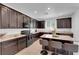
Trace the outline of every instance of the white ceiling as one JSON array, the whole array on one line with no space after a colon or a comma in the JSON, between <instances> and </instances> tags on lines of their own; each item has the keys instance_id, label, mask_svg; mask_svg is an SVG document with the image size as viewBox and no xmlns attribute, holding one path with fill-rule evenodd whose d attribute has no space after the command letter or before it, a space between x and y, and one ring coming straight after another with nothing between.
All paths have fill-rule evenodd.
<instances>
[{"instance_id":1,"label":"white ceiling","mask_svg":"<svg viewBox=\"0 0 79 59\"><path fill-rule=\"evenodd\" d=\"M79 8L79 4L77 3L3 3L3 4L8 6L23 13L33 18L38 19L43 19L43 20L48 18L61 16L64 15L70 15L74 12ZM50 10L47 9L50 8Z\"/></svg>"}]
</instances>

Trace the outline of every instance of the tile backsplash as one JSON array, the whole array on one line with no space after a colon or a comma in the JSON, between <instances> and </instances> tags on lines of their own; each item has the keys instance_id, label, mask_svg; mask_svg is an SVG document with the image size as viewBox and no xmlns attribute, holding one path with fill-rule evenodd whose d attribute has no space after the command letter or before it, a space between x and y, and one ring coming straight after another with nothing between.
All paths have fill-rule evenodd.
<instances>
[{"instance_id":1,"label":"tile backsplash","mask_svg":"<svg viewBox=\"0 0 79 59\"><path fill-rule=\"evenodd\" d=\"M0 29L0 33L4 33L9 34L19 33L23 30L29 30L29 29ZM54 30L55 29L48 29L50 28L46 29L40 29L36 28L38 29L32 29L31 27L30 31L32 32L30 33L34 33L35 31L36 30L38 32L50 32ZM57 29L57 31L64 31L71 32L71 29Z\"/></svg>"},{"instance_id":2,"label":"tile backsplash","mask_svg":"<svg viewBox=\"0 0 79 59\"><path fill-rule=\"evenodd\" d=\"M27 29L0 29L0 33L12 34L19 33L23 30L29 30Z\"/></svg>"}]
</instances>

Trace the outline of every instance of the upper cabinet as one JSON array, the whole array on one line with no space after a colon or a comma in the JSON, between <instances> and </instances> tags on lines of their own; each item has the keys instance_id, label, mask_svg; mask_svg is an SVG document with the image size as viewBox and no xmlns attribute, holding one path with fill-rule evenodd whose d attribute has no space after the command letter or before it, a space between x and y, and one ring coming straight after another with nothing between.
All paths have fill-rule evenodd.
<instances>
[{"instance_id":1,"label":"upper cabinet","mask_svg":"<svg viewBox=\"0 0 79 59\"><path fill-rule=\"evenodd\" d=\"M37 20L30 17L19 12L15 10L4 5L0 4L0 28L44 28L44 23L46 22L42 21L37 21Z\"/></svg>"},{"instance_id":2,"label":"upper cabinet","mask_svg":"<svg viewBox=\"0 0 79 59\"><path fill-rule=\"evenodd\" d=\"M1 21L2 25L2 28L8 28L9 26L10 17L8 16L10 16L9 13L10 15L9 10L7 7L3 6L1 8L1 14L2 18L1 16L2 22Z\"/></svg>"},{"instance_id":3,"label":"upper cabinet","mask_svg":"<svg viewBox=\"0 0 79 59\"><path fill-rule=\"evenodd\" d=\"M1 25L2 22L1 11L1 4L0 7L0 29L2 26L1 27L2 23Z\"/></svg>"},{"instance_id":4,"label":"upper cabinet","mask_svg":"<svg viewBox=\"0 0 79 59\"><path fill-rule=\"evenodd\" d=\"M60 18L62 19L57 19L57 28L71 28L72 27L71 22L71 18Z\"/></svg>"},{"instance_id":5,"label":"upper cabinet","mask_svg":"<svg viewBox=\"0 0 79 59\"><path fill-rule=\"evenodd\" d=\"M10 25L9 23L10 28L17 28L18 24L17 23L18 19L17 16L17 12L13 10L10 10L10 17L9 15L10 19L10 23L9 21Z\"/></svg>"},{"instance_id":6,"label":"upper cabinet","mask_svg":"<svg viewBox=\"0 0 79 59\"><path fill-rule=\"evenodd\" d=\"M45 21L39 21L35 19L31 19L30 27L33 28L45 28Z\"/></svg>"},{"instance_id":7,"label":"upper cabinet","mask_svg":"<svg viewBox=\"0 0 79 59\"><path fill-rule=\"evenodd\" d=\"M37 28L45 28L45 21L37 21Z\"/></svg>"},{"instance_id":8,"label":"upper cabinet","mask_svg":"<svg viewBox=\"0 0 79 59\"><path fill-rule=\"evenodd\" d=\"M30 19L30 17L19 12L15 10L4 5L0 4L0 28L30 28L31 17Z\"/></svg>"},{"instance_id":9,"label":"upper cabinet","mask_svg":"<svg viewBox=\"0 0 79 59\"><path fill-rule=\"evenodd\" d=\"M30 28L31 18L27 16L24 16L23 27L24 28Z\"/></svg>"},{"instance_id":10,"label":"upper cabinet","mask_svg":"<svg viewBox=\"0 0 79 59\"><path fill-rule=\"evenodd\" d=\"M36 28L37 28L37 20L35 18L33 21L33 27Z\"/></svg>"},{"instance_id":11,"label":"upper cabinet","mask_svg":"<svg viewBox=\"0 0 79 59\"><path fill-rule=\"evenodd\" d=\"M31 19L31 22L30 27L32 28L36 28L36 20L35 19Z\"/></svg>"},{"instance_id":12,"label":"upper cabinet","mask_svg":"<svg viewBox=\"0 0 79 59\"><path fill-rule=\"evenodd\" d=\"M23 25L24 15L20 13L17 13L17 18L18 16L17 21L17 28L23 28Z\"/></svg>"},{"instance_id":13,"label":"upper cabinet","mask_svg":"<svg viewBox=\"0 0 79 59\"><path fill-rule=\"evenodd\" d=\"M16 11L9 8L5 6L1 5L0 14L1 27L0 28L17 28L17 12Z\"/></svg>"}]
</instances>

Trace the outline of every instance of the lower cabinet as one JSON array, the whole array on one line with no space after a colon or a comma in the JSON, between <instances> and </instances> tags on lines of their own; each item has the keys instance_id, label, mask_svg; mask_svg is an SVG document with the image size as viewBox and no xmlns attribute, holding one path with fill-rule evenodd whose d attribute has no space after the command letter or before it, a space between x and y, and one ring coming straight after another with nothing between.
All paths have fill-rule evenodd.
<instances>
[{"instance_id":1,"label":"lower cabinet","mask_svg":"<svg viewBox=\"0 0 79 59\"><path fill-rule=\"evenodd\" d=\"M0 43L0 55L13 55L17 53L23 49L29 46L34 42L37 40L38 34L37 36L38 32L37 34L32 34L28 36L24 36L19 38L16 38L12 40L6 41Z\"/></svg>"},{"instance_id":2,"label":"lower cabinet","mask_svg":"<svg viewBox=\"0 0 79 59\"><path fill-rule=\"evenodd\" d=\"M0 56L1 54L1 42L0 44Z\"/></svg>"},{"instance_id":3,"label":"lower cabinet","mask_svg":"<svg viewBox=\"0 0 79 59\"><path fill-rule=\"evenodd\" d=\"M10 40L12 41L7 41L2 43L2 55L12 55L17 53L17 40Z\"/></svg>"},{"instance_id":4,"label":"lower cabinet","mask_svg":"<svg viewBox=\"0 0 79 59\"><path fill-rule=\"evenodd\" d=\"M58 35L67 35L73 38L73 33L69 34L65 33L55 33Z\"/></svg>"},{"instance_id":5,"label":"lower cabinet","mask_svg":"<svg viewBox=\"0 0 79 59\"><path fill-rule=\"evenodd\" d=\"M21 37L23 38L19 38L18 41L18 51L19 51L25 48L26 46L26 37Z\"/></svg>"},{"instance_id":6,"label":"lower cabinet","mask_svg":"<svg viewBox=\"0 0 79 59\"><path fill-rule=\"evenodd\" d=\"M5 55L13 55L17 53L26 47L26 37L27 36L15 39L8 41L2 42L2 47L0 43L0 54Z\"/></svg>"}]
</instances>

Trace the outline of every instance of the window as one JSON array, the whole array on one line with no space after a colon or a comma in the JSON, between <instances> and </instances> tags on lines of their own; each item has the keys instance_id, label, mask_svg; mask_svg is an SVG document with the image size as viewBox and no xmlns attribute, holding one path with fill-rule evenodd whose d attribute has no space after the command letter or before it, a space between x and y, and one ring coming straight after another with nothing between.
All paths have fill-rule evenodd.
<instances>
[{"instance_id":1,"label":"window","mask_svg":"<svg viewBox=\"0 0 79 59\"><path fill-rule=\"evenodd\" d=\"M71 18L60 18L62 19L57 19L57 28L71 28L72 27L71 24Z\"/></svg>"}]
</instances>

